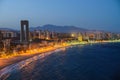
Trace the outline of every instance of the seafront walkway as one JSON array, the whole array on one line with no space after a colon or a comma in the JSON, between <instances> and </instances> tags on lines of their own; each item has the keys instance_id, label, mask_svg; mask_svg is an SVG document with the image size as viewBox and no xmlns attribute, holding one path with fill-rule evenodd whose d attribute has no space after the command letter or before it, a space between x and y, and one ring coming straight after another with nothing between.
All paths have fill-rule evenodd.
<instances>
[{"instance_id":1,"label":"seafront walkway","mask_svg":"<svg viewBox=\"0 0 120 80\"><path fill-rule=\"evenodd\" d=\"M111 42L109 43L114 42L120 42L120 40L113 40L111 41L98 41L84 42L80 42L76 41L78 42L74 41L65 43L60 45L59 43L59 45L49 46L43 47L38 49L28 50L27 49L26 53L20 53L22 54L14 53L13 55L0 57L0 70L12 64L17 63L21 61L25 60L38 55L44 53L53 51L57 49L62 48L73 45L82 44L80 45L89 44L101 43L105 43L108 42L106 43Z\"/></svg>"},{"instance_id":2,"label":"seafront walkway","mask_svg":"<svg viewBox=\"0 0 120 80\"><path fill-rule=\"evenodd\" d=\"M68 46L69 45L64 44L62 45L48 46L37 49L29 50L26 51L26 53L20 53L22 54L14 53L12 54L14 55L5 56L1 57L0 60L0 70L12 64L17 63L19 62L30 58L44 53L53 51L60 48Z\"/></svg>"}]
</instances>

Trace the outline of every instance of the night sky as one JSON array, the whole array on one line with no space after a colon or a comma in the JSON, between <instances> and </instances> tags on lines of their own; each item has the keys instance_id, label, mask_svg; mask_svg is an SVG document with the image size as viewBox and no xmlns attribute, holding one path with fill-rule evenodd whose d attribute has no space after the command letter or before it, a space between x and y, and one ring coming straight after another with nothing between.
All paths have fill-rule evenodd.
<instances>
[{"instance_id":1,"label":"night sky","mask_svg":"<svg viewBox=\"0 0 120 80\"><path fill-rule=\"evenodd\" d=\"M66 25L70 26L72 25L83 28L90 29L103 30L115 32L120 32L120 1L118 0L0 0L0 28L4 27L16 29L19 29L20 25L20 20L26 20L26 19L30 21L30 27L43 26L41 25L50 24L63 26Z\"/></svg>"}]
</instances>

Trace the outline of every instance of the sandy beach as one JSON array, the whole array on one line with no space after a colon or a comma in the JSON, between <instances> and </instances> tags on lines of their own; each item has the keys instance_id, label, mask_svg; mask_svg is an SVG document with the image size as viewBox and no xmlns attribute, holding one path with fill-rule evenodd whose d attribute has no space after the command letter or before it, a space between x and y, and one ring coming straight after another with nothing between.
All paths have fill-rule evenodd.
<instances>
[{"instance_id":1,"label":"sandy beach","mask_svg":"<svg viewBox=\"0 0 120 80\"><path fill-rule=\"evenodd\" d=\"M17 63L21 61L25 60L32 57L46 52L50 52L63 47L64 49L64 47L78 44L90 44L85 42L78 43L74 42L76 43L72 43L65 45L57 45L53 47L49 47L43 48L45 49L41 51L41 49L37 49L33 51L32 50L32 54L28 52L29 53L23 53L20 55L14 56L7 58L0 58L0 70L12 64ZM104 41L106 42L101 42L103 43L110 42L110 43L114 41ZM98 43L102 43L100 42L90 42L93 44ZM119 40L118 42L120 42Z\"/></svg>"},{"instance_id":2,"label":"sandy beach","mask_svg":"<svg viewBox=\"0 0 120 80\"><path fill-rule=\"evenodd\" d=\"M51 47L46 47L45 50L41 51L37 50L37 52L33 52L32 54L26 53L24 53L20 55L14 56L7 58L0 58L0 70L8 66L19 62L30 58L44 53L53 51L60 48L65 47L67 46L55 46L57 47L53 47L49 48Z\"/></svg>"}]
</instances>

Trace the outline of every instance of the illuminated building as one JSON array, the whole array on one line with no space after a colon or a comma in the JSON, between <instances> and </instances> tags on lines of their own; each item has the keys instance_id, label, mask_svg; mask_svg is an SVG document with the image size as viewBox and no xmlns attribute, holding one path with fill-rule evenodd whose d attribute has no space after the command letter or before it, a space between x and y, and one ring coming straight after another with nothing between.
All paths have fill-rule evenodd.
<instances>
[{"instance_id":1,"label":"illuminated building","mask_svg":"<svg viewBox=\"0 0 120 80\"><path fill-rule=\"evenodd\" d=\"M85 41L89 41L89 35L86 31L85 33L82 33L83 37L84 42Z\"/></svg>"},{"instance_id":2,"label":"illuminated building","mask_svg":"<svg viewBox=\"0 0 120 80\"><path fill-rule=\"evenodd\" d=\"M34 30L33 35L34 40L35 38L39 38L40 40L41 36L41 31L39 30Z\"/></svg>"},{"instance_id":3,"label":"illuminated building","mask_svg":"<svg viewBox=\"0 0 120 80\"><path fill-rule=\"evenodd\" d=\"M45 32L45 39L49 40L50 38L50 33L47 29Z\"/></svg>"},{"instance_id":4,"label":"illuminated building","mask_svg":"<svg viewBox=\"0 0 120 80\"><path fill-rule=\"evenodd\" d=\"M89 40L95 40L95 34L94 33L90 33L89 36Z\"/></svg>"},{"instance_id":5,"label":"illuminated building","mask_svg":"<svg viewBox=\"0 0 120 80\"><path fill-rule=\"evenodd\" d=\"M100 32L96 32L96 40L102 40L103 38L102 37L102 33Z\"/></svg>"},{"instance_id":6,"label":"illuminated building","mask_svg":"<svg viewBox=\"0 0 120 80\"><path fill-rule=\"evenodd\" d=\"M78 39L81 43L83 40L83 38L81 33L78 33Z\"/></svg>"},{"instance_id":7,"label":"illuminated building","mask_svg":"<svg viewBox=\"0 0 120 80\"><path fill-rule=\"evenodd\" d=\"M2 39L8 39L9 38L10 39L18 37L17 34L17 32L13 31L1 30L0 33L2 37Z\"/></svg>"},{"instance_id":8,"label":"illuminated building","mask_svg":"<svg viewBox=\"0 0 120 80\"><path fill-rule=\"evenodd\" d=\"M52 31L51 34L51 38L54 39L55 37L55 32Z\"/></svg>"},{"instance_id":9,"label":"illuminated building","mask_svg":"<svg viewBox=\"0 0 120 80\"><path fill-rule=\"evenodd\" d=\"M108 40L112 39L112 34L111 33L107 33L107 38Z\"/></svg>"},{"instance_id":10,"label":"illuminated building","mask_svg":"<svg viewBox=\"0 0 120 80\"><path fill-rule=\"evenodd\" d=\"M75 37L75 34L72 33L71 36L74 37Z\"/></svg>"}]
</instances>

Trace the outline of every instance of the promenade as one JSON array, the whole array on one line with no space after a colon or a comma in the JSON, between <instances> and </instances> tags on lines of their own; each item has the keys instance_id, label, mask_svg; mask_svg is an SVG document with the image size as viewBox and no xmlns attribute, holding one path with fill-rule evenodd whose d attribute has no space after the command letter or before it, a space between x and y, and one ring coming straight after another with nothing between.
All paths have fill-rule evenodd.
<instances>
[{"instance_id":1,"label":"promenade","mask_svg":"<svg viewBox=\"0 0 120 80\"><path fill-rule=\"evenodd\" d=\"M35 56L48 52L50 52L63 47L66 47L68 45L56 45L52 47L50 46L43 47L38 49L28 50L27 49L26 53L19 54L15 54L14 56L14 54L10 56L7 56L0 58L0 70L3 69L3 68L15 63L17 63L21 61L25 60L34 56Z\"/></svg>"},{"instance_id":2,"label":"promenade","mask_svg":"<svg viewBox=\"0 0 120 80\"><path fill-rule=\"evenodd\" d=\"M95 41L87 42L76 42L72 41L74 42L69 42L66 44L52 46L48 46L37 49L29 50L26 51L26 53L17 54L17 53L10 56L4 56L0 58L0 70L12 64L17 63L19 62L27 59L40 54L48 52L53 51L60 48L73 45L82 44L80 45L88 44L103 43L119 42L120 42L120 40L116 40L118 41L97 41L93 42Z\"/></svg>"}]
</instances>

